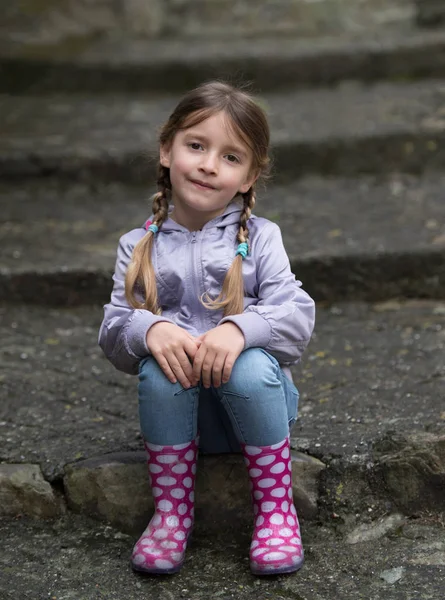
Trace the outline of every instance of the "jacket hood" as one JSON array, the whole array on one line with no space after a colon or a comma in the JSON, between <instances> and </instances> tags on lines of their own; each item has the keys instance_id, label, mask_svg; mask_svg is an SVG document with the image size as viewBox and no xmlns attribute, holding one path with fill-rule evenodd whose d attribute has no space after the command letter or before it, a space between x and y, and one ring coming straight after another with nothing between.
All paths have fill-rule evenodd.
<instances>
[{"instance_id":1,"label":"jacket hood","mask_svg":"<svg viewBox=\"0 0 445 600\"><path fill-rule=\"evenodd\" d=\"M230 225L239 223L240 216L243 209L243 207L240 201L234 200L228 205L223 213L208 222L203 226L203 230L207 229L225 227ZM161 229L163 233L175 231L181 231L189 233L189 230L175 221L169 216L163 224ZM175 205L169 205L169 215L170 215ZM153 220L153 213L149 220Z\"/></svg>"}]
</instances>

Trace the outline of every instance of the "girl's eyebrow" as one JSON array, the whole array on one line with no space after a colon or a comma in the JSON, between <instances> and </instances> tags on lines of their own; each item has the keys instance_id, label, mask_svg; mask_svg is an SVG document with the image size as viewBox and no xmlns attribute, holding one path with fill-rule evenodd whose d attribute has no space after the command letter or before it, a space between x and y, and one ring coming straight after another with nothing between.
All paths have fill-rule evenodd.
<instances>
[{"instance_id":1,"label":"girl's eyebrow","mask_svg":"<svg viewBox=\"0 0 445 600\"><path fill-rule=\"evenodd\" d=\"M225 152L233 152L240 155L245 158L248 154L240 147L232 144L225 147ZM186 132L186 138L192 138L206 143L209 141L206 136L196 132L190 131Z\"/></svg>"}]
</instances>

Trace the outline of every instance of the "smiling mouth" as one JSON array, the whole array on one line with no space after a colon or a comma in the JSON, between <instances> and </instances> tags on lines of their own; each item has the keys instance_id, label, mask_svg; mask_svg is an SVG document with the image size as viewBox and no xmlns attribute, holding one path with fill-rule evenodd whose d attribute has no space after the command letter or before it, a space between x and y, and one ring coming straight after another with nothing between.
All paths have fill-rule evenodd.
<instances>
[{"instance_id":1,"label":"smiling mouth","mask_svg":"<svg viewBox=\"0 0 445 600\"><path fill-rule=\"evenodd\" d=\"M216 190L214 189L217 189L212 186L203 182L201 182L197 180L191 180L192 183L201 189Z\"/></svg>"}]
</instances>

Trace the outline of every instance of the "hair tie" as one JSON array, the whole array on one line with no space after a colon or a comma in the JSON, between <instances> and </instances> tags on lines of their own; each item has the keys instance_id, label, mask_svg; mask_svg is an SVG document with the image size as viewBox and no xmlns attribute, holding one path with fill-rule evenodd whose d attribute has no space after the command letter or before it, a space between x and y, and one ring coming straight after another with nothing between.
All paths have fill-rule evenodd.
<instances>
[{"instance_id":1,"label":"hair tie","mask_svg":"<svg viewBox=\"0 0 445 600\"><path fill-rule=\"evenodd\" d=\"M159 231L159 227L158 226L154 224L150 224L147 229L147 231L151 231L154 235L155 234Z\"/></svg>"},{"instance_id":2,"label":"hair tie","mask_svg":"<svg viewBox=\"0 0 445 600\"><path fill-rule=\"evenodd\" d=\"M242 256L242 259L246 258L246 257L248 253L248 244L245 242L239 244L235 254L236 257L238 254Z\"/></svg>"}]
</instances>

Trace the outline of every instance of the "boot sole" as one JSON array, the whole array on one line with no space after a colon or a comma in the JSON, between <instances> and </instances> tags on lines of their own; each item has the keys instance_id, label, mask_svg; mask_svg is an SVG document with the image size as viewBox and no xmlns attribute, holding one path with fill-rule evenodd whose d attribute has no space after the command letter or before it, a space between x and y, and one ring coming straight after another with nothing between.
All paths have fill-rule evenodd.
<instances>
[{"instance_id":1,"label":"boot sole","mask_svg":"<svg viewBox=\"0 0 445 600\"><path fill-rule=\"evenodd\" d=\"M156 568L152 569L144 568L138 565L136 565L131 562L131 566L134 571L142 574L153 575L171 575L179 572L183 565L183 562L176 566L169 569L158 569Z\"/></svg>"},{"instance_id":2,"label":"boot sole","mask_svg":"<svg viewBox=\"0 0 445 600\"><path fill-rule=\"evenodd\" d=\"M280 568L273 569L267 570L257 569L251 565L250 569L253 575L260 576L270 576L295 573L301 569L304 563L304 557L302 557L301 561L297 564Z\"/></svg>"}]
</instances>

